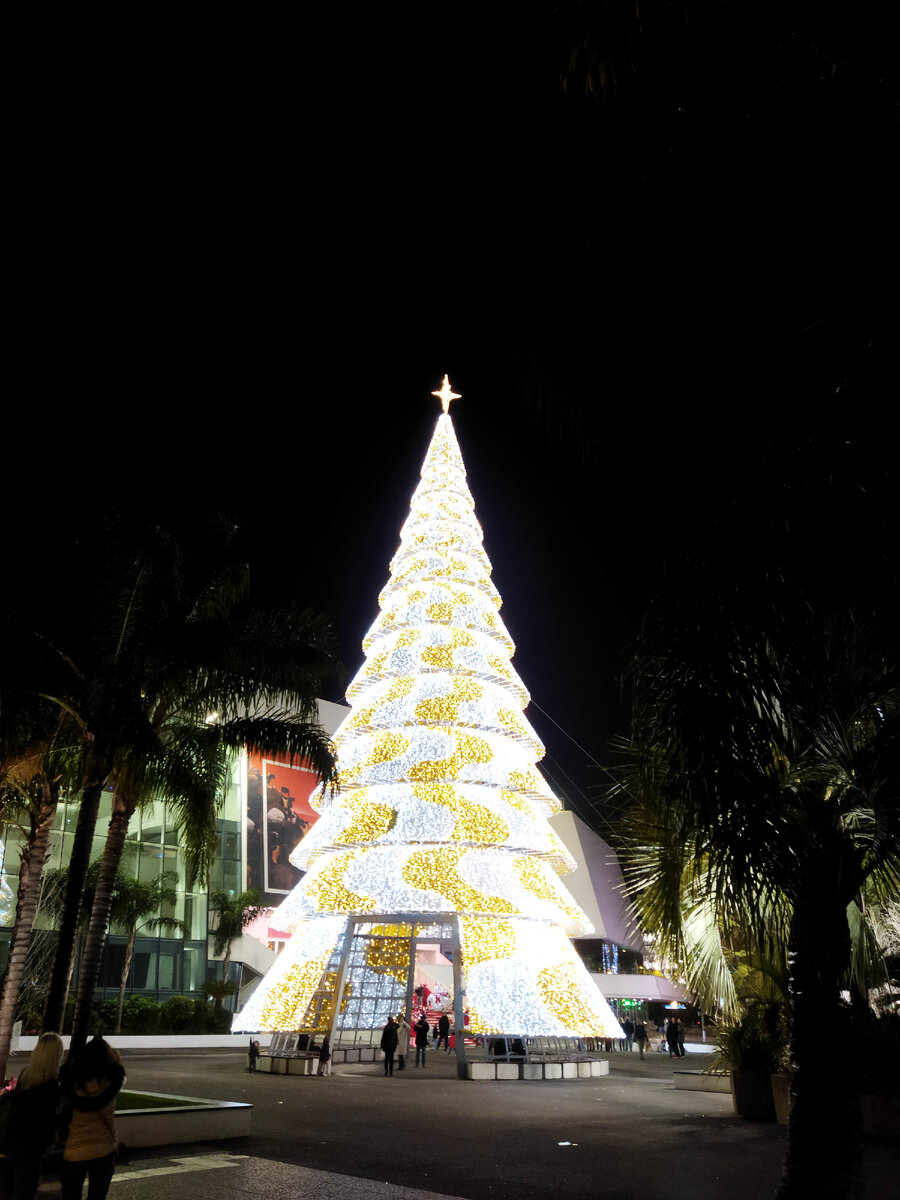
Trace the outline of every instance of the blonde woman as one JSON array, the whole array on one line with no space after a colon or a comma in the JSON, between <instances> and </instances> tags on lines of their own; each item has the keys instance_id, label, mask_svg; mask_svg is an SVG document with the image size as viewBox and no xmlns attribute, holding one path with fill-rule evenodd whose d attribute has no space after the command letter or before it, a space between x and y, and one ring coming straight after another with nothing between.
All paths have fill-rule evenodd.
<instances>
[{"instance_id":1,"label":"blonde woman","mask_svg":"<svg viewBox=\"0 0 900 1200\"><path fill-rule=\"evenodd\" d=\"M42 1155L54 1138L56 1113L59 1097L58 1077L63 1051L62 1039L55 1033L49 1032L41 1035L10 1096L9 1122L6 1131L4 1168L0 1181L0 1196L15 1200L33 1200L38 1186Z\"/></svg>"}]
</instances>

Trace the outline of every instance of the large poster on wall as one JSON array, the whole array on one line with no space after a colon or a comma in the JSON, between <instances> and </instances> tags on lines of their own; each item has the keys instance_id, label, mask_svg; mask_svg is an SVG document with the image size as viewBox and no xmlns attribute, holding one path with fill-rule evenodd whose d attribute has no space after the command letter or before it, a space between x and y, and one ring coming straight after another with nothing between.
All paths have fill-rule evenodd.
<instances>
[{"instance_id":1,"label":"large poster on wall","mask_svg":"<svg viewBox=\"0 0 900 1200\"><path fill-rule=\"evenodd\" d=\"M292 890L303 874L288 861L291 852L318 817L309 804L309 797L318 783L318 776L306 767L250 755L248 759L247 816L247 887L257 888L276 900Z\"/></svg>"}]
</instances>

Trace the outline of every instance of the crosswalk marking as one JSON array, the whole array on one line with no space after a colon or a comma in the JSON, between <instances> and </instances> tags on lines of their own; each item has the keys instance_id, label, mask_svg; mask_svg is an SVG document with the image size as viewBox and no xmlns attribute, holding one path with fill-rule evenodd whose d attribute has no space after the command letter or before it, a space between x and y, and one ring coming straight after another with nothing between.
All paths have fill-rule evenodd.
<instances>
[{"instance_id":1,"label":"crosswalk marking","mask_svg":"<svg viewBox=\"0 0 900 1200\"><path fill-rule=\"evenodd\" d=\"M117 1171L111 1182L116 1183L172 1174L182 1174L189 1171L202 1171L237 1166L250 1156L222 1153L211 1153L182 1158L173 1158L169 1160L171 1165L130 1170L126 1169Z\"/></svg>"}]
</instances>

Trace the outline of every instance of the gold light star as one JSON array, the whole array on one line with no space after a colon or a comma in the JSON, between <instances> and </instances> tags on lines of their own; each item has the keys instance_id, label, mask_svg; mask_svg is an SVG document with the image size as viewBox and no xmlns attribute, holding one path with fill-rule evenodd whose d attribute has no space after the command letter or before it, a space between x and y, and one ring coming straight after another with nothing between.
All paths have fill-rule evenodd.
<instances>
[{"instance_id":1,"label":"gold light star","mask_svg":"<svg viewBox=\"0 0 900 1200\"><path fill-rule=\"evenodd\" d=\"M445 373L440 390L434 391L431 394L440 399L442 403L442 409L444 413L448 412L450 402L455 399L460 398L460 394L453 393L449 381L448 375Z\"/></svg>"}]
</instances>

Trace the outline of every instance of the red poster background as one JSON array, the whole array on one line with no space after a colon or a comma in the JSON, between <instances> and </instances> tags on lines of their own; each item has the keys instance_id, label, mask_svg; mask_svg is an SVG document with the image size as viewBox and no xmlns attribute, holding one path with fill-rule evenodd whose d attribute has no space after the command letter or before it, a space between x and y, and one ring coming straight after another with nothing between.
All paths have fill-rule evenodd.
<instances>
[{"instance_id":1,"label":"red poster background","mask_svg":"<svg viewBox=\"0 0 900 1200\"><path fill-rule=\"evenodd\" d=\"M266 759L258 755L248 755L247 856L247 886L258 888L277 903L304 875L288 861L289 855L318 817L309 804L309 797L319 782L317 775L305 766Z\"/></svg>"}]
</instances>

